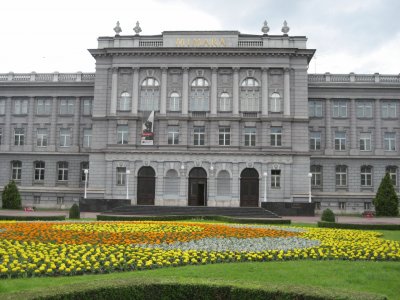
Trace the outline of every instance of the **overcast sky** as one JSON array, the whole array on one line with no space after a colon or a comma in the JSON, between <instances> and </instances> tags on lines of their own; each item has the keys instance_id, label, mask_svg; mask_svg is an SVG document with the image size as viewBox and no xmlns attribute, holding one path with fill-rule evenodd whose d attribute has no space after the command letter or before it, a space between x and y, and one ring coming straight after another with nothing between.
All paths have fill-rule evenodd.
<instances>
[{"instance_id":1,"label":"overcast sky","mask_svg":"<svg viewBox=\"0 0 400 300\"><path fill-rule=\"evenodd\" d=\"M143 35L159 34L167 30L237 30L242 33L261 34L262 23L267 20L271 34L281 34L282 21L287 20L290 30L289 35L304 35L308 37L308 48L317 49L316 56L310 64L309 73L347 73L351 72L364 73L400 74L400 23L399 18L400 0L239 0L163 0L119 0L111 1L99 0L95 1L73 0L64 1L48 0L8 0L1 3L0 20L1 45L0 50L0 73L15 72L74 72L78 71L94 72L95 64L87 49L97 48L97 36L113 36L116 21L120 21L122 29L121 35L132 35L136 21L140 22Z\"/></svg>"}]
</instances>

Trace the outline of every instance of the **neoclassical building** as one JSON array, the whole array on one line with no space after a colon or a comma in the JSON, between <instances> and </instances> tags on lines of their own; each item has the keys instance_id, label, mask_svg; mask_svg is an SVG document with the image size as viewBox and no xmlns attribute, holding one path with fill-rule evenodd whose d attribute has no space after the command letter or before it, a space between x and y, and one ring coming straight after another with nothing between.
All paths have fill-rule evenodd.
<instances>
[{"instance_id":1,"label":"neoclassical building","mask_svg":"<svg viewBox=\"0 0 400 300\"><path fill-rule=\"evenodd\" d=\"M391 173L394 184L398 187L399 147L399 121L400 79L399 75L307 74L308 65L315 51L306 47L307 38L303 36L289 36L286 24L281 35L269 35L265 25L262 35L241 34L237 31L167 31L155 36L140 35L140 28L136 25L134 35L121 35L119 26L115 27L116 36L98 38L98 48L88 50L96 61L96 73L0 73L0 186L5 186L12 178L19 185L24 205L43 207L59 207L68 206L83 197L87 178L87 199L130 199L133 205L226 206L260 206L262 202L308 202L310 183L317 210L329 207L334 210L349 213L372 209L371 201L385 172Z\"/></svg>"}]
</instances>

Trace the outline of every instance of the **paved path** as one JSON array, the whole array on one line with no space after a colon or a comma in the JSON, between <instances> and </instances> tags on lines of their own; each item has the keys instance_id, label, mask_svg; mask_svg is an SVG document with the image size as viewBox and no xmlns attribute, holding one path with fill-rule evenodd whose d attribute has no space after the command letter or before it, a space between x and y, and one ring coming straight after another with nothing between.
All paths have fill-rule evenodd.
<instances>
[{"instance_id":1,"label":"paved path","mask_svg":"<svg viewBox=\"0 0 400 300\"><path fill-rule=\"evenodd\" d=\"M382 217L366 218L351 216L337 216L337 222L342 223L370 224L400 224L400 217ZM61 210L47 211L48 210L42 211L26 212L22 210L4 210L0 209L0 215L27 216L35 216L64 215L68 217L68 211L59 211ZM316 223L320 220L320 216L311 217L291 216L281 218L285 219L290 219L294 223ZM81 218L91 218L95 219L97 215L101 213L95 212L81 212Z\"/></svg>"}]
</instances>

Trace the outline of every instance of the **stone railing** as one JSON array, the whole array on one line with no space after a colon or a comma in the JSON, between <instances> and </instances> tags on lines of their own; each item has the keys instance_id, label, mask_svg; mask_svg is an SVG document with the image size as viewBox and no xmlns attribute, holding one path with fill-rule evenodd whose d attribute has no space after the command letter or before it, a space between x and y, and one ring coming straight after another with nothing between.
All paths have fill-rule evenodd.
<instances>
[{"instance_id":1,"label":"stone railing","mask_svg":"<svg viewBox=\"0 0 400 300\"><path fill-rule=\"evenodd\" d=\"M9 73L4 73L0 74L0 82L33 82L83 82L81 81L88 82L94 82L95 77L95 73L84 73L80 72L74 73L60 73L56 72L52 73L38 73L34 72L30 73L15 73L11 72Z\"/></svg>"},{"instance_id":2,"label":"stone railing","mask_svg":"<svg viewBox=\"0 0 400 300\"><path fill-rule=\"evenodd\" d=\"M327 73L323 74L308 74L308 83L321 83L325 82L342 83L350 82L377 83L400 83L400 74L396 75L382 75L378 73L372 74L357 74L353 73L345 74L335 74Z\"/></svg>"}]
</instances>

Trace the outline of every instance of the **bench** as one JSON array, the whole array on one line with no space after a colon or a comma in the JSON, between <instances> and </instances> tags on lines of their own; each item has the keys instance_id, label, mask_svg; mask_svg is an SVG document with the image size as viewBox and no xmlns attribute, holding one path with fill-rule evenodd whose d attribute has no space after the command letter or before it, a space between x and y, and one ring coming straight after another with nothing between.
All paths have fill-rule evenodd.
<instances>
[{"instance_id":1,"label":"bench","mask_svg":"<svg viewBox=\"0 0 400 300\"><path fill-rule=\"evenodd\" d=\"M375 212L371 211L365 211L362 213L362 217L367 218L373 218L375 216Z\"/></svg>"}]
</instances>

